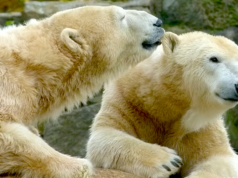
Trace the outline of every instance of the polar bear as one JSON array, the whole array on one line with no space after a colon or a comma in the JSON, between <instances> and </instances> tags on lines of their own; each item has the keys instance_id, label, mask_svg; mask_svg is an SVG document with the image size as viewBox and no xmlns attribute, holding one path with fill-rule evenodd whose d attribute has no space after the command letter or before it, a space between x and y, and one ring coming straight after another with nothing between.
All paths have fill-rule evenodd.
<instances>
[{"instance_id":1,"label":"polar bear","mask_svg":"<svg viewBox=\"0 0 238 178\"><path fill-rule=\"evenodd\" d=\"M0 175L18 175L24 178L41 178L45 177L50 178L82 178L90 177L92 170L90 162L85 159L75 158L60 153L53 149L38 136L34 126L38 123L50 118L56 118L65 108L70 109L82 102L84 102L102 87L102 85L121 73L129 67L134 65L152 54L152 53L160 43L160 39L164 32L161 26L162 22L157 18L145 12L132 10L125 10L119 7L113 6L106 7L90 6L86 6L57 13L50 17L40 21L32 20L24 26L11 27L0 30L0 36L0 110Z\"/></svg>"},{"instance_id":2,"label":"polar bear","mask_svg":"<svg viewBox=\"0 0 238 178\"><path fill-rule=\"evenodd\" d=\"M143 177L152 178L167 178L173 174L188 178L238 178L238 157L230 146L226 130L223 123L222 114L227 110L235 106L238 101L238 45L222 36L214 36L201 32L192 32L178 36L168 31L162 39L162 45L147 59L128 72L117 80L107 85L104 94L101 108L94 120L91 131L91 135L87 147L87 158L97 167L117 169Z\"/></svg>"}]
</instances>

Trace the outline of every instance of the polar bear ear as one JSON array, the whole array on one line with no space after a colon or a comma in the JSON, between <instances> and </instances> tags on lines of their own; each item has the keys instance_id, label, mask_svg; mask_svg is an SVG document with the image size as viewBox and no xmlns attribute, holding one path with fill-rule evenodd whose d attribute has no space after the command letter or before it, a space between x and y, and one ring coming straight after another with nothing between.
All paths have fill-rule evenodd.
<instances>
[{"instance_id":1,"label":"polar bear ear","mask_svg":"<svg viewBox=\"0 0 238 178\"><path fill-rule=\"evenodd\" d=\"M166 32L162 39L162 43L164 51L166 54L170 54L173 53L173 52L177 46L179 42L179 38L178 35L175 34L171 32Z\"/></svg>"},{"instance_id":2,"label":"polar bear ear","mask_svg":"<svg viewBox=\"0 0 238 178\"><path fill-rule=\"evenodd\" d=\"M84 48L88 48L88 46L86 42L82 36L80 36L79 32L77 30L70 28L67 28L63 29L60 35L60 39L69 50L75 53L81 53L85 51L87 51L88 50Z\"/></svg>"}]
</instances>

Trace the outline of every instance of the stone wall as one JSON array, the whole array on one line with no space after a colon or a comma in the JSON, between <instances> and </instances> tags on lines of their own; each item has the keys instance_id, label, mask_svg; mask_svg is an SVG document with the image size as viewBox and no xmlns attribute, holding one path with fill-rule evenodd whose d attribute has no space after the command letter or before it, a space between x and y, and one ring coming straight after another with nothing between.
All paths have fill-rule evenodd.
<instances>
[{"instance_id":1,"label":"stone wall","mask_svg":"<svg viewBox=\"0 0 238 178\"><path fill-rule=\"evenodd\" d=\"M198 30L207 32L213 34L222 35L227 37L238 43L238 36L236 35L238 31L238 0L178 0L151 0L151 11L156 15L162 18L164 23L165 23L168 31L173 31L177 33L182 33L190 31Z\"/></svg>"},{"instance_id":2,"label":"stone wall","mask_svg":"<svg viewBox=\"0 0 238 178\"><path fill-rule=\"evenodd\" d=\"M154 12L161 16L165 23L174 24L182 24L190 26L197 29L224 29L229 27L238 25L238 5L237 7L238 1L236 0L178 0L180 1L172 0L152 0L152 4L154 8Z\"/></svg>"},{"instance_id":3,"label":"stone wall","mask_svg":"<svg viewBox=\"0 0 238 178\"><path fill-rule=\"evenodd\" d=\"M132 9L143 10L149 12L150 12L150 0L128 0L124 2L118 1L114 2L110 1L96 0L88 0L86 1L81 0L77 1L64 2L60 1L26 1L22 12L12 13L0 13L0 26L4 26L10 24L8 23L13 22L17 24L22 23L32 18L39 19L47 17L59 11L70 9L87 5L98 5L102 6L115 5L120 6L126 9Z\"/></svg>"}]
</instances>

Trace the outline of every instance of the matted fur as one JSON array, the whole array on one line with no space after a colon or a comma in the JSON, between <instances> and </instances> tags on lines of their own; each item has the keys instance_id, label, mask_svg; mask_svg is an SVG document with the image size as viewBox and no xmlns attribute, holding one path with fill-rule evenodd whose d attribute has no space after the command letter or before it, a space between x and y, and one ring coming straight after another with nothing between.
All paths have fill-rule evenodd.
<instances>
[{"instance_id":1,"label":"matted fur","mask_svg":"<svg viewBox=\"0 0 238 178\"><path fill-rule=\"evenodd\" d=\"M141 45L145 41L154 44L160 39L164 32L160 26L156 26L157 18L145 12L132 10L125 10L115 6L106 7L89 6L69 10L57 13L49 18L40 21L32 20L24 26L13 26L5 28L0 31L0 133L0 174L6 175L6 173L17 175L23 178L41 178L45 177L50 178L87 178L91 176L92 172L92 167L89 161L85 159L75 158L60 153L53 149L40 138L34 126L38 123L50 118L56 118L66 108L69 110L76 106L81 102L85 103L88 97L90 97L101 88L103 84L118 75L130 66L135 64L149 56L155 48L146 49Z\"/></svg>"},{"instance_id":2,"label":"matted fur","mask_svg":"<svg viewBox=\"0 0 238 178\"><path fill-rule=\"evenodd\" d=\"M235 86L238 82L238 48L235 43L223 37L213 36L200 32L193 32L178 36L172 33L166 33L162 40L163 47L158 47L157 51L149 58L139 64L120 78L107 86L103 97L102 106L93 123L90 138L87 147L87 158L97 167L118 169L144 177L153 178L167 178L175 172L187 178L238 178L238 157L230 146L227 134L222 118L223 113L237 104L238 96ZM183 166L180 162L179 156L183 159ZM217 57L217 61L212 61L212 57Z\"/></svg>"}]
</instances>

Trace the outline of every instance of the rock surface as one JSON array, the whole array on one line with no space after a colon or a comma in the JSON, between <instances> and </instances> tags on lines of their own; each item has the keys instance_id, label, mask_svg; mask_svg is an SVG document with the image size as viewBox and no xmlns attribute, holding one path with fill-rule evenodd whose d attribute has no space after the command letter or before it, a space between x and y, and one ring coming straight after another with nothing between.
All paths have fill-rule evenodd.
<instances>
[{"instance_id":1,"label":"rock surface","mask_svg":"<svg viewBox=\"0 0 238 178\"><path fill-rule=\"evenodd\" d=\"M202 29L206 28L219 29L223 29L234 26L238 26L238 13L237 8L238 0L226 0L228 1L220 0L189 0L191 1L185 0L178 0L180 1L172 0L151 0L152 4L152 9L155 14L160 14L165 23L174 24L180 24L180 23L191 26L195 29Z\"/></svg>"},{"instance_id":2,"label":"rock surface","mask_svg":"<svg viewBox=\"0 0 238 178\"><path fill-rule=\"evenodd\" d=\"M150 0L131 0L127 2L119 2L101 1L97 1L91 0L89 1L81 1L61 2L46 2L30 1L25 3L25 6L23 14L25 19L35 18L37 19L47 17L59 11L70 9L87 5L98 5L102 6L115 5L120 6L126 9L133 9L149 11L150 4Z\"/></svg>"},{"instance_id":3,"label":"rock surface","mask_svg":"<svg viewBox=\"0 0 238 178\"><path fill-rule=\"evenodd\" d=\"M230 27L228 28L227 28L223 30L216 32L217 35L221 35L226 37L232 40L238 44L238 34L237 36L238 32L238 27Z\"/></svg>"},{"instance_id":4,"label":"rock surface","mask_svg":"<svg viewBox=\"0 0 238 178\"><path fill-rule=\"evenodd\" d=\"M99 95L89 102L92 104L90 105L75 109L71 112L61 115L57 121L50 121L47 123L45 123L41 133L42 136L46 142L60 152L74 156L84 157L86 153L86 145L89 135L89 131L92 120L99 110L100 108L101 95Z\"/></svg>"},{"instance_id":5,"label":"rock surface","mask_svg":"<svg viewBox=\"0 0 238 178\"><path fill-rule=\"evenodd\" d=\"M19 23L23 23L24 19L23 21L22 14L19 12L13 12L9 13L0 13L0 26L10 25L14 23L19 24Z\"/></svg>"},{"instance_id":6,"label":"rock surface","mask_svg":"<svg viewBox=\"0 0 238 178\"><path fill-rule=\"evenodd\" d=\"M143 178L141 177L134 175L124 172L116 170L108 169L96 169L95 172L95 176L94 174L93 178ZM12 176L5 174L7 175L1 175L1 177L6 178L20 178L20 176ZM173 177L176 178L178 177Z\"/></svg>"}]
</instances>

